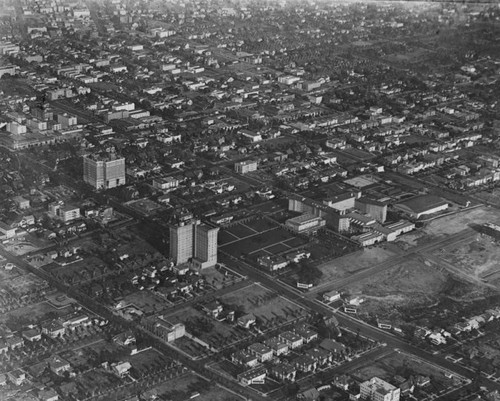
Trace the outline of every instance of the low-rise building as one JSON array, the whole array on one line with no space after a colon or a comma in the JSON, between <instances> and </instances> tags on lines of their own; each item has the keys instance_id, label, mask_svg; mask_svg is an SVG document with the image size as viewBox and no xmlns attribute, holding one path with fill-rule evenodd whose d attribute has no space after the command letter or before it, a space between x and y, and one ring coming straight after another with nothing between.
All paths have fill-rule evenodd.
<instances>
[{"instance_id":1,"label":"low-rise building","mask_svg":"<svg viewBox=\"0 0 500 401\"><path fill-rule=\"evenodd\" d=\"M333 302L339 300L340 300L340 294L338 291L334 290L333 290L323 294L323 300L326 302Z\"/></svg>"},{"instance_id":2,"label":"low-rise building","mask_svg":"<svg viewBox=\"0 0 500 401\"><path fill-rule=\"evenodd\" d=\"M248 352L244 351L237 351L237 352L231 355L231 358L232 362L238 364L250 367L254 367L258 364L258 360L257 356Z\"/></svg>"},{"instance_id":3,"label":"low-rise building","mask_svg":"<svg viewBox=\"0 0 500 401\"><path fill-rule=\"evenodd\" d=\"M289 346L278 338L274 337L272 338L264 341L264 344L273 350L274 355L278 356L283 354L287 354L289 351Z\"/></svg>"},{"instance_id":4,"label":"low-rise building","mask_svg":"<svg viewBox=\"0 0 500 401\"><path fill-rule=\"evenodd\" d=\"M437 196L433 195L421 195L409 199L395 204L394 207L399 210L406 214L411 218L418 219L424 216L440 212L446 210L449 206L448 202L441 198Z\"/></svg>"},{"instance_id":5,"label":"low-rise building","mask_svg":"<svg viewBox=\"0 0 500 401\"><path fill-rule=\"evenodd\" d=\"M234 168L237 173L244 174L249 172L256 171L257 169L258 164L256 160L245 160L247 161L243 161L235 163Z\"/></svg>"},{"instance_id":6,"label":"low-rise building","mask_svg":"<svg viewBox=\"0 0 500 401\"><path fill-rule=\"evenodd\" d=\"M282 381L287 381L294 382L296 377L297 369L293 365L286 363L280 363L271 367L270 371L270 375L276 379Z\"/></svg>"},{"instance_id":7,"label":"low-rise building","mask_svg":"<svg viewBox=\"0 0 500 401\"><path fill-rule=\"evenodd\" d=\"M322 217L316 216L312 214L307 213L302 215L286 220L285 225L289 228L296 233L306 233L316 231L326 225L326 221Z\"/></svg>"},{"instance_id":8,"label":"low-rise building","mask_svg":"<svg viewBox=\"0 0 500 401\"><path fill-rule=\"evenodd\" d=\"M254 355L258 358L259 362L264 362L273 358L273 350L265 345L261 343L254 343L249 346L248 349L249 352Z\"/></svg>"},{"instance_id":9,"label":"low-rise building","mask_svg":"<svg viewBox=\"0 0 500 401\"><path fill-rule=\"evenodd\" d=\"M248 314L246 314L238 318L237 323L240 327L242 327L246 329L248 329L256 323L256 318L254 314L250 313Z\"/></svg>"},{"instance_id":10,"label":"low-rise building","mask_svg":"<svg viewBox=\"0 0 500 401\"><path fill-rule=\"evenodd\" d=\"M263 384L267 375L267 369L262 366L253 369L245 372L238 375L237 378L240 383L246 386L253 384Z\"/></svg>"},{"instance_id":11,"label":"low-rise building","mask_svg":"<svg viewBox=\"0 0 500 401\"><path fill-rule=\"evenodd\" d=\"M372 401L399 401L400 397L400 389L392 385L377 377L373 377L373 378L360 384L360 389L361 399L365 400L368 399Z\"/></svg>"},{"instance_id":12,"label":"low-rise building","mask_svg":"<svg viewBox=\"0 0 500 401\"><path fill-rule=\"evenodd\" d=\"M279 339L289 346L290 349L294 349L302 346L304 342L303 338L299 335L290 331L286 331L284 332L279 334Z\"/></svg>"}]
</instances>

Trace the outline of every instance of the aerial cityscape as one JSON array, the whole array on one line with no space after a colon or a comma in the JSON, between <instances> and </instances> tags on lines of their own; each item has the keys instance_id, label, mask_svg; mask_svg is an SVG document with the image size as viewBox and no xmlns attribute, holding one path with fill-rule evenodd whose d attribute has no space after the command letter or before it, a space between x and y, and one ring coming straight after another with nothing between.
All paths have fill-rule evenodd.
<instances>
[{"instance_id":1,"label":"aerial cityscape","mask_svg":"<svg viewBox=\"0 0 500 401\"><path fill-rule=\"evenodd\" d=\"M263 0L0 0L0 401L206 401L275 400L334 401L500 401L500 3L493 1Z\"/></svg>"}]
</instances>

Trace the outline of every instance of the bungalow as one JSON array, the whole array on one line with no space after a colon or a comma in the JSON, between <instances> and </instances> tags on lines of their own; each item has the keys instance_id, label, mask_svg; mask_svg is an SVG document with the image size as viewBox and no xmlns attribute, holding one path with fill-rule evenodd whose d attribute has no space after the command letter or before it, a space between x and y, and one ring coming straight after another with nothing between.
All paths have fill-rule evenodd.
<instances>
[{"instance_id":1,"label":"bungalow","mask_svg":"<svg viewBox=\"0 0 500 401\"><path fill-rule=\"evenodd\" d=\"M128 373L132 366L131 365L129 362L119 362L115 364L114 364L112 368L113 372L119 376L122 377L126 375Z\"/></svg>"},{"instance_id":2,"label":"bungalow","mask_svg":"<svg viewBox=\"0 0 500 401\"><path fill-rule=\"evenodd\" d=\"M58 375L70 370L70 363L57 355L53 355L47 359L46 362L48 363L49 367L52 371Z\"/></svg>"},{"instance_id":3,"label":"bungalow","mask_svg":"<svg viewBox=\"0 0 500 401\"><path fill-rule=\"evenodd\" d=\"M258 360L256 355L253 355L247 352L241 350L231 355L231 361L234 363L250 367L254 367L258 364Z\"/></svg>"},{"instance_id":4,"label":"bungalow","mask_svg":"<svg viewBox=\"0 0 500 401\"><path fill-rule=\"evenodd\" d=\"M334 290L327 292L324 294L323 295L323 300L326 302L332 302L340 299L340 294L338 291Z\"/></svg>"},{"instance_id":5,"label":"bungalow","mask_svg":"<svg viewBox=\"0 0 500 401\"><path fill-rule=\"evenodd\" d=\"M249 346L248 349L249 352L254 355L258 358L259 362L264 362L273 358L273 350L269 347L261 343L254 343Z\"/></svg>"},{"instance_id":6,"label":"bungalow","mask_svg":"<svg viewBox=\"0 0 500 401\"><path fill-rule=\"evenodd\" d=\"M119 334L113 338L113 341L119 345L124 346L133 345L136 343L136 339L134 335L131 331L127 331Z\"/></svg>"},{"instance_id":7,"label":"bungalow","mask_svg":"<svg viewBox=\"0 0 500 401\"><path fill-rule=\"evenodd\" d=\"M286 331L284 332L279 334L279 339L289 346L290 349L294 349L302 346L304 342L304 339L299 335L290 331Z\"/></svg>"},{"instance_id":8,"label":"bungalow","mask_svg":"<svg viewBox=\"0 0 500 401\"><path fill-rule=\"evenodd\" d=\"M250 313L240 317L237 322L239 326L245 328L245 329L249 329L250 327L256 323L256 318L254 314Z\"/></svg>"},{"instance_id":9,"label":"bungalow","mask_svg":"<svg viewBox=\"0 0 500 401\"><path fill-rule=\"evenodd\" d=\"M213 317L213 318L217 318L219 315L223 310L223 306L219 303L216 300L202 306L202 310L207 314Z\"/></svg>"},{"instance_id":10,"label":"bungalow","mask_svg":"<svg viewBox=\"0 0 500 401\"><path fill-rule=\"evenodd\" d=\"M59 400L59 396L57 392L54 390L49 388L47 389L43 389L38 392L38 398L43 401L57 401Z\"/></svg>"},{"instance_id":11,"label":"bungalow","mask_svg":"<svg viewBox=\"0 0 500 401\"><path fill-rule=\"evenodd\" d=\"M240 383L247 386L253 384L260 384L264 383L264 381L267 375L267 371L265 367L262 366L245 372L238 375L237 378Z\"/></svg>"},{"instance_id":12,"label":"bungalow","mask_svg":"<svg viewBox=\"0 0 500 401\"><path fill-rule=\"evenodd\" d=\"M314 401L319 400L320 394L319 390L313 387L303 391L297 395L297 400L306 401Z\"/></svg>"},{"instance_id":13,"label":"bungalow","mask_svg":"<svg viewBox=\"0 0 500 401\"><path fill-rule=\"evenodd\" d=\"M346 350L346 346L343 344L334 340L328 339L324 339L319 345L319 347L327 351L338 355L342 354L347 351Z\"/></svg>"},{"instance_id":14,"label":"bungalow","mask_svg":"<svg viewBox=\"0 0 500 401\"><path fill-rule=\"evenodd\" d=\"M310 372L315 371L318 365L317 361L310 356L308 355L301 355L293 360L293 363L296 368L300 371L305 372Z\"/></svg>"},{"instance_id":15,"label":"bungalow","mask_svg":"<svg viewBox=\"0 0 500 401\"><path fill-rule=\"evenodd\" d=\"M417 387L422 387L426 386L430 384L430 377L427 376L417 375L415 379L415 383Z\"/></svg>"},{"instance_id":16,"label":"bungalow","mask_svg":"<svg viewBox=\"0 0 500 401\"><path fill-rule=\"evenodd\" d=\"M283 354L287 354L289 352L289 348L288 345L278 339L278 338L275 337L264 341L264 344L273 350L274 355L278 356Z\"/></svg>"},{"instance_id":17,"label":"bungalow","mask_svg":"<svg viewBox=\"0 0 500 401\"><path fill-rule=\"evenodd\" d=\"M296 373L297 371L295 367L287 363L279 363L281 364L274 365L271 367L270 374L275 378L281 381L289 381L293 382L295 381Z\"/></svg>"}]
</instances>

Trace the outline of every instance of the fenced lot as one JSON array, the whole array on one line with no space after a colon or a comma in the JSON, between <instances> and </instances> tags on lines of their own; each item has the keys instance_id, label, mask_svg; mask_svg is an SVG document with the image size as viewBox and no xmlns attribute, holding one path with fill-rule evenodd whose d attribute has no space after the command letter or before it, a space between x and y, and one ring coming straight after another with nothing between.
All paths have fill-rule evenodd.
<instances>
[{"instance_id":1,"label":"fenced lot","mask_svg":"<svg viewBox=\"0 0 500 401\"><path fill-rule=\"evenodd\" d=\"M294 244L304 244L305 240L294 236L292 233L278 226L275 227L261 232L255 232L245 237L227 242L221 245L221 249L237 258L254 254L263 250L267 252L270 248L272 250L267 253L273 254L278 248L280 253L294 248L289 245L287 241L294 240Z\"/></svg>"}]
</instances>

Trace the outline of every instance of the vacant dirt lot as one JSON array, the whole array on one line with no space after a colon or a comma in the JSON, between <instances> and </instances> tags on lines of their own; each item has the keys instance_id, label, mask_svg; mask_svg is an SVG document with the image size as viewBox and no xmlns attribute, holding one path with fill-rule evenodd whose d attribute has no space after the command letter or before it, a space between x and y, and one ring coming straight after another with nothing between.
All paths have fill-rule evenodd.
<instances>
[{"instance_id":1,"label":"vacant dirt lot","mask_svg":"<svg viewBox=\"0 0 500 401\"><path fill-rule=\"evenodd\" d=\"M382 262L395 255L395 253L384 247L376 247L372 248L366 248L355 252L345 256L343 256L327 262L319 266L319 268L323 273L322 281L326 282L330 280L340 279L341 278L352 274L358 271Z\"/></svg>"},{"instance_id":2,"label":"vacant dirt lot","mask_svg":"<svg viewBox=\"0 0 500 401\"><path fill-rule=\"evenodd\" d=\"M434 253L444 259L471 276L496 285L500 287L500 246L496 240L486 235L478 235L477 239L472 240L466 244L452 245L437 251Z\"/></svg>"},{"instance_id":3,"label":"vacant dirt lot","mask_svg":"<svg viewBox=\"0 0 500 401\"><path fill-rule=\"evenodd\" d=\"M433 220L423 230L426 234L434 236L439 236L449 234L453 234L461 231L466 228L471 224L482 224L487 222L500 224L500 212L496 209L495 209L484 206L468 210L448 216Z\"/></svg>"}]
</instances>

